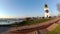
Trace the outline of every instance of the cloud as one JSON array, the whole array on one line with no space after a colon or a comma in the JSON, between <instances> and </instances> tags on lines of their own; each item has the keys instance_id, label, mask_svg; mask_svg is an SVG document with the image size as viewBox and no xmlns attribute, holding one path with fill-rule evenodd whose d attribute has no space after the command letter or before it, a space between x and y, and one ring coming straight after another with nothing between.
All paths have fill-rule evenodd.
<instances>
[{"instance_id":1,"label":"cloud","mask_svg":"<svg viewBox=\"0 0 60 34\"><path fill-rule=\"evenodd\" d=\"M4 15L0 16L0 18L20 18L20 16L2 16Z\"/></svg>"}]
</instances>

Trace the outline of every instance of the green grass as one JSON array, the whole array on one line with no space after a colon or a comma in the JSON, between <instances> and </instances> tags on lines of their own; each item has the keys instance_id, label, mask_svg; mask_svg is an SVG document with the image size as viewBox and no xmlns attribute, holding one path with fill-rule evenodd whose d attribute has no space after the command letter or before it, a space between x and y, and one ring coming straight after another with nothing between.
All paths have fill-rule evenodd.
<instances>
[{"instance_id":1,"label":"green grass","mask_svg":"<svg viewBox=\"0 0 60 34\"><path fill-rule=\"evenodd\" d=\"M21 25L25 25L36 24L44 22L52 19L53 18L47 18L49 19L44 19L32 20L24 21L21 23L19 24Z\"/></svg>"},{"instance_id":2,"label":"green grass","mask_svg":"<svg viewBox=\"0 0 60 34\"><path fill-rule=\"evenodd\" d=\"M11 24L11 26L23 26L27 25L36 24L42 23L46 21L48 21L53 19L55 18L48 18L46 19L40 19L30 20L24 21L20 23Z\"/></svg>"},{"instance_id":3,"label":"green grass","mask_svg":"<svg viewBox=\"0 0 60 34\"><path fill-rule=\"evenodd\" d=\"M60 23L54 30L46 33L47 34L60 34Z\"/></svg>"}]
</instances>

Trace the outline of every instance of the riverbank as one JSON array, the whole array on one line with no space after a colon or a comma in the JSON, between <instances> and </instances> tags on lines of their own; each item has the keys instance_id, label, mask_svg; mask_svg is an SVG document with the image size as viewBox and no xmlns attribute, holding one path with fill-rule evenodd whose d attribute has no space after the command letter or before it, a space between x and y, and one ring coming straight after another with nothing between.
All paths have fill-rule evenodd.
<instances>
[{"instance_id":1,"label":"riverbank","mask_svg":"<svg viewBox=\"0 0 60 34\"><path fill-rule=\"evenodd\" d=\"M5 32L3 32L7 34L8 33L15 33L13 32L18 33L22 33L23 34L33 32L36 30L39 30L44 29L51 25L52 24L57 22L58 20L59 22L59 18L54 18L56 19L50 20L48 21L43 23L32 25L19 27L12 27L12 28ZM50 24L50 25L49 26L49 24Z\"/></svg>"},{"instance_id":2,"label":"riverbank","mask_svg":"<svg viewBox=\"0 0 60 34\"><path fill-rule=\"evenodd\" d=\"M55 19L53 18L44 18L46 19L42 19L30 20L24 21L18 24L19 25L24 26L29 25L38 24L51 20Z\"/></svg>"}]
</instances>

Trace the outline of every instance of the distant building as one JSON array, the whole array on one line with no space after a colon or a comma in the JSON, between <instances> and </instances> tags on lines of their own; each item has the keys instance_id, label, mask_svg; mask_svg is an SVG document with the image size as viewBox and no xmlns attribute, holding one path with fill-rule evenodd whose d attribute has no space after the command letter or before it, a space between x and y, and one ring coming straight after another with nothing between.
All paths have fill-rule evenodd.
<instances>
[{"instance_id":1,"label":"distant building","mask_svg":"<svg viewBox=\"0 0 60 34\"><path fill-rule=\"evenodd\" d=\"M45 18L49 17L50 16L49 13L48 5L46 3L44 7L45 14Z\"/></svg>"}]
</instances>

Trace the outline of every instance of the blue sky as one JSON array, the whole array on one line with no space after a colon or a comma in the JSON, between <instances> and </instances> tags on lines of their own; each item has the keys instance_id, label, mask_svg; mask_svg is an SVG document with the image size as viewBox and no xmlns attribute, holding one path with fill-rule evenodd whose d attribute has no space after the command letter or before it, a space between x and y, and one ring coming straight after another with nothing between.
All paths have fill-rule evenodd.
<instances>
[{"instance_id":1,"label":"blue sky","mask_svg":"<svg viewBox=\"0 0 60 34\"><path fill-rule=\"evenodd\" d=\"M0 18L10 17L14 16L12 17L30 17L35 16L36 17L37 16L42 17L40 16L44 16L44 5L47 4L48 4L49 9L50 13L51 16L55 16L56 15L57 16L58 15L58 11L56 5L56 4L60 2L60 0L0 0Z\"/></svg>"}]
</instances>

